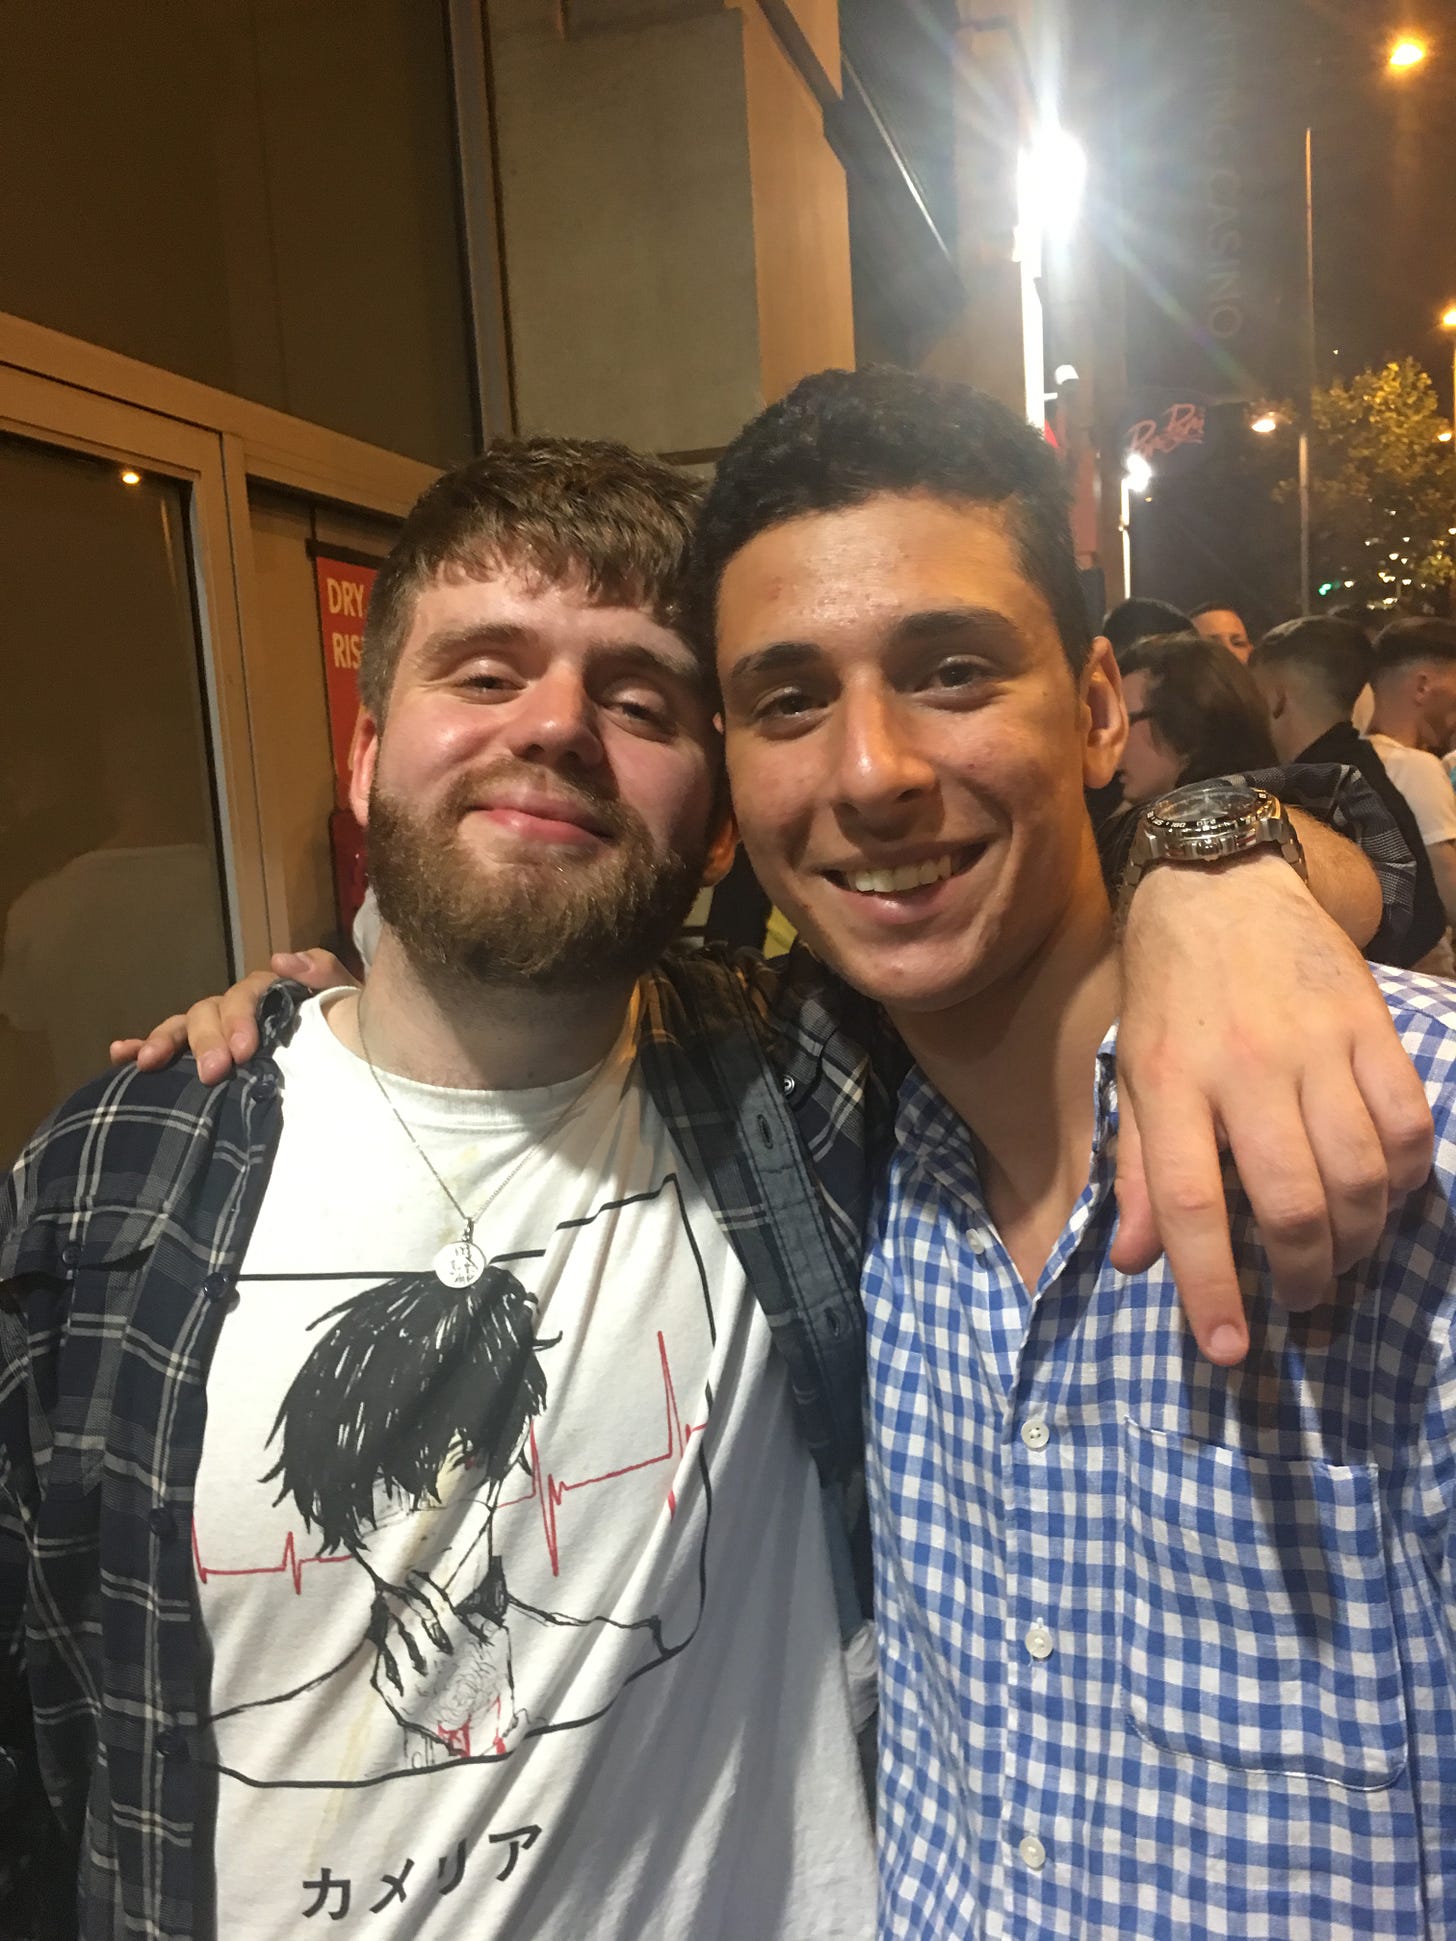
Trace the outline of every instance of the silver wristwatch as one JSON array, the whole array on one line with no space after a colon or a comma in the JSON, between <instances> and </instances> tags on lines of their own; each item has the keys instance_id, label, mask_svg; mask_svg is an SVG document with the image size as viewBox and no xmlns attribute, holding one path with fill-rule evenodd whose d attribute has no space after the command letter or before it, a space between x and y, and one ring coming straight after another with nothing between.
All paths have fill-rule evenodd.
<instances>
[{"instance_id":1,"label":"silver wristwatch","mask_svg":"<svg viewBox=\"0 0 1456 1941\"><path fill-rule=\"evenodd\" d=\"M1212 866L1264 848L1275 848L1306 882L1308 875L1303 849L1281 802L1267 791L1222 779L1185 785L1151 802L1143 812L1120 882L1119 914L1124 916L1137 884L1149 868L1158 863Z\"/></svg>"}]
</instances>

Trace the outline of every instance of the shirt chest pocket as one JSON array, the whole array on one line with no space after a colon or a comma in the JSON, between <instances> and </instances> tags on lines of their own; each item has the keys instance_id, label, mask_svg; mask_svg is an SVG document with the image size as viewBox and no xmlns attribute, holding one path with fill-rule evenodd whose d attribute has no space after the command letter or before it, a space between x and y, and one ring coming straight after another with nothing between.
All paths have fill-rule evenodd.
<instances>
[{"instance_id":1,"label":"shirt chest pocket","mask_svg":"<svg viewBox=\"0 0 1456 1941\"><path fill-rule=\"evenodd\" d=\"M17 1344L28 1333L30 1444L37 1481L47 1498L87 1495L98 1484L104 1462L113 1402L137 1291L159 1224L156 1214L135 1208L81 1215L68 1206L38 1211L3 1263L20 1292Z\"/></svg>"},{"instance_id":2,"label":"shirt chest pocket","mask_svg":"<svg viewBox=\"0 0 1456 1941\"><path fill-rule=\"evenodd\" d=\"M1245 1770L1316 1777L1355 1791L1390 1786L1405 1766L1407 1735L1401 1672L1390 1603L1376 1475L1370 1467L1270 1460L1128 1424L1124 1432L1124 1497L1119 1578L1119 1622L1125 1704L1131 1726L1156 1748Z\"/></svg>"}]
</instances>

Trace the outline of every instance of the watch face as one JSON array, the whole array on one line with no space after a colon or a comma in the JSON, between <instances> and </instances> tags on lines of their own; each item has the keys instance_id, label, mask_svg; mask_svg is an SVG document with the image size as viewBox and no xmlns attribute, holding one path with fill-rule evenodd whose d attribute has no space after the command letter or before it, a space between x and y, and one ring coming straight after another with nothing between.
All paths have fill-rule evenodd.
<instances>
[{"instance_id":1,"label":"watch face","mask_svg":"<svg viewBox=\"0 0 1456 1941\"><path fill-rule=\"evenodd\" d=\"M1218 780L1183 787L1153 803L1149 814L1168 830L1182 834L1191 833L1210 825L1223 825L1260 814L1265 798L1262 791Z\"/></svg>"}]
</instances>

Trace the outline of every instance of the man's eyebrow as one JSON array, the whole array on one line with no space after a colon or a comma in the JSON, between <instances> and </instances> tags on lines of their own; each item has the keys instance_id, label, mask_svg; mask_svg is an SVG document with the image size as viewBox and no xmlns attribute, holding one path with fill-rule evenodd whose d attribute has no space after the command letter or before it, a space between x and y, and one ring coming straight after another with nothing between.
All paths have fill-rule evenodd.
<instances>
[{"instance_id":1,"label":"man's eyebrow","mask_svg":"<svg viewBox=\"0 0 1456 1941\"><path fill-rule=\"evenodd\" d=\"M469 652L499 648L510 648L540 643L548 637L541 629L513 621L480 621L441 626L421 644L420 659L425 671L448 666ZM703 688L707 676L698 658L685 643L673 649L640 641L607 638L592 642L589 653L608 660L625 669L670 676Z\"/></svg>"},{"instance_id":2,"label":"man's eyebrow","mask_svg":"<svg viewBox=\"0 0 1456 1941\"><path fill-rule=\"evenodd\" d=\"M442 626L426 637L419 650L420 661L426 668L447 665L463 653L474 649L520 645L537 637L534 630L514 622L498 621L476 621Z\"/></svg>"},{"instance_id":3,"label":"man's eyebrow","mask_svg":"<svg viewBox=\"0 0 1456 1941\"><path fill-rule=\"evenodd\" d=\"M761 681L800 672L822 659L822 650L810 642L790 640L772 643L744 655L728 670L727 685L732 688L748 688Z\"/></svg>"},{"instance_id":4,"label":"man's eyebrow","mask_svg":"<svg viewBox=\"0 0 1456 1941\"><path fill-rule=\"evenodd\" d=\"M890 642L909 644L953 634L973 634L992 644L1017 645L1020 639L1019 630L1008 616L996 609L970 605L957 605L948 607L929 609L908 615L896 622L890 633Z\"/></svg>"}]
</instances>

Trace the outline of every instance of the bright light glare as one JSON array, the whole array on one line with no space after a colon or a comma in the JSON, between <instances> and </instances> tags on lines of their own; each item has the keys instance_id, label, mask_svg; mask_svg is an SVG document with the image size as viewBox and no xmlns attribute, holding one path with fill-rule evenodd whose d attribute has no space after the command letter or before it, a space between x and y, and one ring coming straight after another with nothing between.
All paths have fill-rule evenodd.
<instances>
[{"instance_id":1,"label":"bright light glare","mask_svg":"<svg viewBox=\"0 0 1456 1941\"><path fill-rule=\"evenodd\" d=\"M1128 455L1125 464L1125 476L1130 489L1137 493L1144 493L1151 484L1154 476L1153 469L1148 461L1142 454L1134 452Z\"/></svg>"},{"instance_id":2,"label":"bright light glare","mask_svg":"<svg viewBox=\"0 0 1456 1941\"><path fill-rule=\"evenodd\" d=\"M1075 367L1070 364L1062 364L1057 366L1054 375L1054 381L1059 387L1070 383L1079 382L1079 375Z\"/></svg>"},{"instance_id":3,"label":"bright light glare","mask_svg":"<svg viewBox=\"0 0 1456 1941\"><path fill-rule=\"evenodd\" d=\"M1451 442L1453 438L1453 434L1451 430L1445 430L1438 434L1438 442Z\"/></svg>"},{"instance_id":4,"label":"bright light glare","mask_svg":"<svg viewBox=\"0 0 1456 1941\"><path fill-rule=\"evenodd\" d=\"M1428 50L1424 42L1412 37L1403 37L1393 46L1389 56L1389 67L1397 69L1408 69L1419 65L1426 59Z\"/></svg>"},{"instance_id":5,"label":"bright light glare","mask_svg":"<svg viewBox=\"0 0 1456 1941\"><path fill-rule=\"evenodd\" d=\"M1064 239L1070 232L1078 214L1087 177L1087 156L1081 144L1056 122L1044 126L1018 158L1017 178L1018 212L1027 250L1032 250L1047 236Z\"/></svg>"},{"instance_id":6,"label":"bright light glare","mask_svg":"<svg viewBox=\"0 0 1456 1941\"><path fill-rule=\"evenodd\" d=\"M133 469L128 468L123 470L120 475L122 483L129 486L135 486L141 482L141 475Z\"/></svg>"},{"instance_id":7,"label":"bright light glare","mask_svg":"<svg viewBox=\"0 0 1456 1941\"><path fill-rule=\"evenodd\" d=\"M1446 309L1441 319L1442 327L1449 330L1456 330L1456 303Z\"/></svg>"},{"instance_id":8,"label":"bright light glare","mask_svg":"<svg viewBox=\"0 0 1456 1941\"><path fill-rule=\"evenodd\" d=\"M1268 436L1278 429L1278 419L1273 413L1264 413L1252 421L1251 428L1256 434Z\"/></svg>"}]
</instances>

